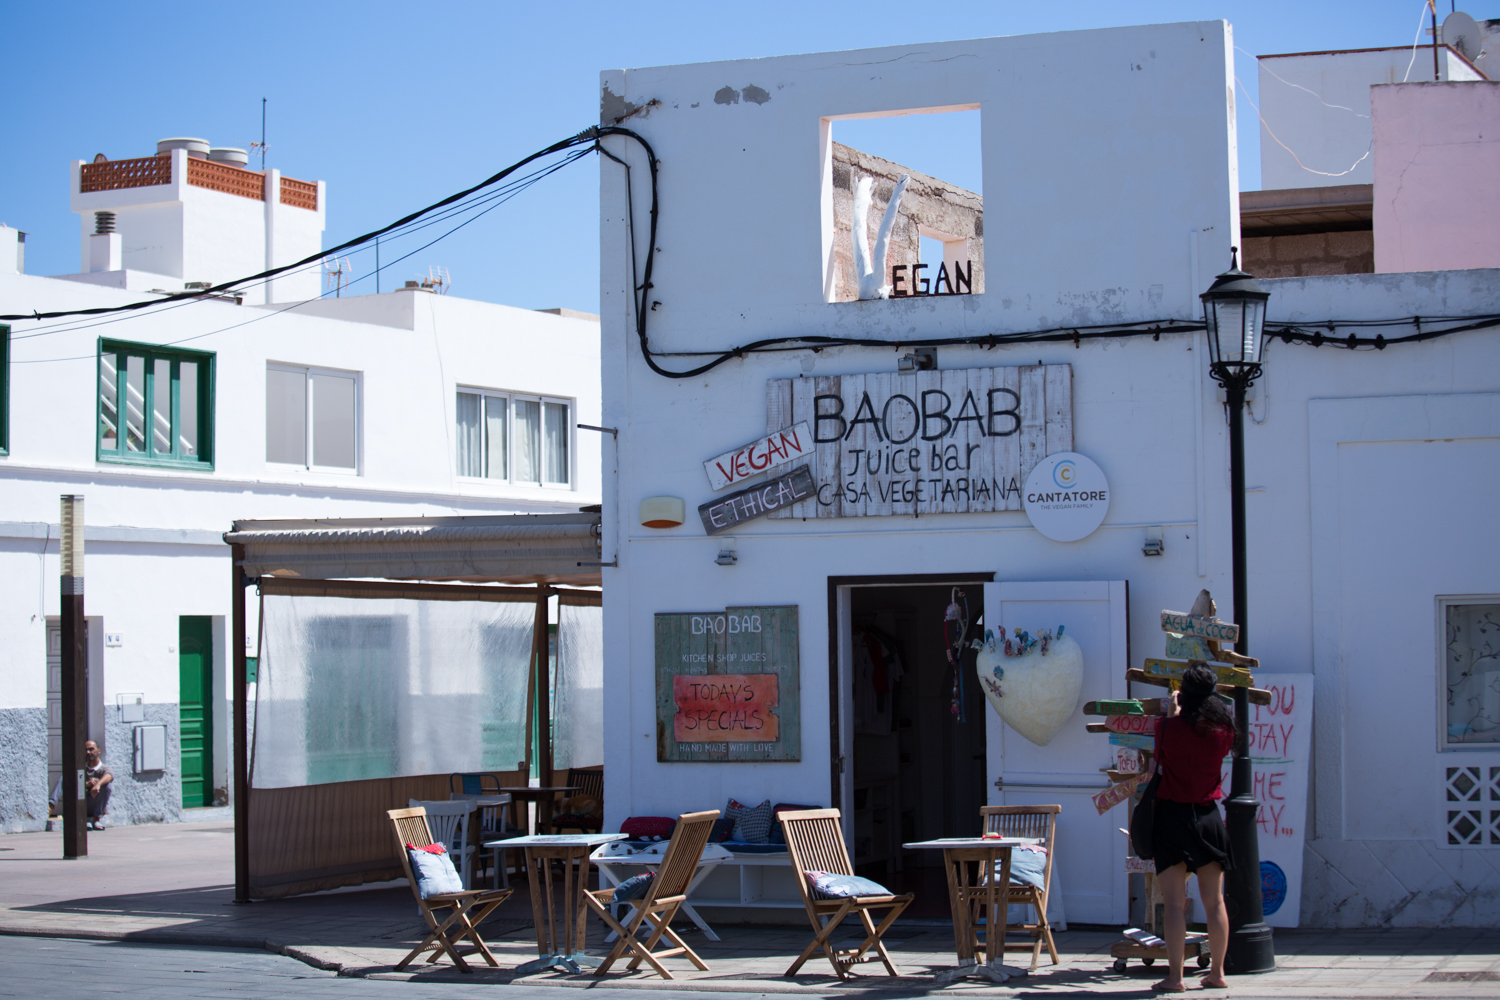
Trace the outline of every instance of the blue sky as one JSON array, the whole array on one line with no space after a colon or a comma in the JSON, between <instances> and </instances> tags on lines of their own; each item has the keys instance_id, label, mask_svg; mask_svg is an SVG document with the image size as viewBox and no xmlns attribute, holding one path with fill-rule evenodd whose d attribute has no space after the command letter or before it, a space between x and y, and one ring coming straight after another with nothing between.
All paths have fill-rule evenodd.
<instances>
[{"instance_id":1,"label":"blue sky","mask_svg":"<svg viewBox=\"0 0 1500 1000\"><path fill-rule=\"evenodd\" d=\"M249 7L211 4L16 4L4 14L8 95L0 121L0 221L28 232L27 271L40 275L78 270L80 222L68 209L68 162L103 152L112 159L152 155L157 138L192 134L220 145L246 146L260 136L261 98L269 98L269 163L291 177L328 182L326 247L371 229L490 175L499 168L597 121L599 70L977 37L1219 18L1234 24L1236 44L1254 54L1411 44L1422 5L1416 0L1348 2L1075 2L1071 4L762 0L756 3L326 3ZM451 271L454 294L533 308L597 309L597 168L590 160L569 167L429 249L382 273L384 289L441 265ZM977 127L967 114L836 126L835 137L960 184L977 186ZM1259 131L1244 107L1240 139L1242 187L1259 187ZM1258 94L1254 59L1238 54L1236 71L1253 96ZM1488 0L1463 7L1477 19L1500 16L1500 2ZM373 263L365 253L354 257L355 278L369 275ZM353 292L374 291L368 276Z\"/></svg>"}]
</instances>

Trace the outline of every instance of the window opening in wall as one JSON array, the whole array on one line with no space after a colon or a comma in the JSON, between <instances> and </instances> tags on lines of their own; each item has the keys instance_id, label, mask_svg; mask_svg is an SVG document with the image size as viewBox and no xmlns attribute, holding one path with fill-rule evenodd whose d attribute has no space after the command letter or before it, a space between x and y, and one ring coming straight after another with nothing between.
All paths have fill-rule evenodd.
<instances>
[{"instance_id":1,"label":"window opening in wall","mask_svg":"<svg viewBox=\"0 0 1500 1000\"><path fill-rule=\"evenodd\" d=\"M1493 747L1500 744L1500 597L1469 601L1443 602L1445 696L1443 708L1444 738L1448 747L1481 744Z\"/></svg>"},{"instance_id":2,"label":"window opening in wall","mask_svg":"<svg viewBox=\"0 0 1500 1000\"><path fill-rule=\"evenodd\" d=\"M529 485L564 486L571 485L571 404L567 401L462 387L457 390L455 406L456 432L456 470L459 477L488 479Z\"/></svg>"},{"instance_id":3,"label":"window opening in wall","mask_svg":"<svg viewBox=\"0 0 1500 1000\"><path fill-rule=\"evenodd\" d=\"M863 297L902 297L920 295L977 294L983 292L983 209L980 113L976 104L948 108L890 112L829 120L826 169L832 188L832 218L824 218L824 293L830 303L861 299L860 260L852 232L860 180L871 180L871 200L865 215L865 246L872 250L868 260L875 266L877 236L901 175L910 176L891 227L882 273L886 294Z\"/></svg>"},{"instance_id":4,"label":"window opening in wall","mask_svg":"<svg viewBox=\"0 0 1500 1000\"><path fill-rule=\"evenodd\" d=\"M266 367L266 459L268 463L297 466L316 471L355 472L358 464L358 374L350 372L273 364Z\"/></svg>"},{"instance_id":5,"label":"window opening in wall","mask_svg":"<svg viewBox=\"0 0 1500 1000\"><path fill-rule=\"evenodd\" d=\"M214 356L210 353L178 351L120 342L100 341L97 457L102 461L212 469L212 404Z\"/></svg>"}]
</instances>

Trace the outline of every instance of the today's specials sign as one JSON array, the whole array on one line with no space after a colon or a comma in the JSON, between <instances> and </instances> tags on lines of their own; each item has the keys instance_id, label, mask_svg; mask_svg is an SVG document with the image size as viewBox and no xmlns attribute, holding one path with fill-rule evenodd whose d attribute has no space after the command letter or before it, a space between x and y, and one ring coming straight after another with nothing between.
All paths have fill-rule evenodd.
<instances>
[{"instance_id":1,"label":"today's specials sign","mask_svg":"<svg viewBox=\"0 0 1500 1000\"><path fill-rule=\"evenodd\" d=\"M658 761L796 761L800 759L800 702L797 606L736 607L722 611L656 614L655 621L657 756Z\"/></svg>"},{"instance_id":2,"label":"today's specials sign","mask_svg":"<svg viewBox=\"0 0 1500 1000\"><path fill-rule=\"evenodd\" d=\"M811 426L814 497L770 512L769 517L837 517L1022 510L1026 476L1049 454L1072 451L1071 366L1064 364L777 379L768 381L768 432L804 424Z\"/></svg>"}]
</instances>

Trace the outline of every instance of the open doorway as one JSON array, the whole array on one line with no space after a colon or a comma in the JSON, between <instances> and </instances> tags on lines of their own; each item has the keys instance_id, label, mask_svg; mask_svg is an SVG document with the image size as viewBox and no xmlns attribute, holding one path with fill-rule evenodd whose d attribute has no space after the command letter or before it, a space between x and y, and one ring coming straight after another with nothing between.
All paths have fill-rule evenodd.
<instances>
[{"instance_id":1,"label":"open doorway","mask_svg":"<svg viewBox=\"0 0 1500 1000\"><path fill-rule=\"evenodd\" d=\"M844 694L851 726L853 764L846 801L851 805L852 853L856 871L898 892L916 892L912 916L947 916L948 898L940 851L903 851L901 843L946 837L977 835L980 831L980 807L986 803L986 701L973 672L972 638L982 633L983 583L857 586L850 589L848 646L851 666ZM966 611L967 633L945 614L954 601ZM957 671L947 655L949 643L963 648Z\"/></svg>"}]
</instances>

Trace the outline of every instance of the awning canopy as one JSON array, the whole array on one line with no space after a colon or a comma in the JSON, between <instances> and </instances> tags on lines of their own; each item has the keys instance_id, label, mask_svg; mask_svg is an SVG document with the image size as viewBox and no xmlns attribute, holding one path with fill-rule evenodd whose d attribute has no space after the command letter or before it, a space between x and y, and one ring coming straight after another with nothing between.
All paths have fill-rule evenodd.
<instances>
[{"instance_id":1,"label":"awning canopy","mask_svg":"<svg viewBox=\"0 0 1500 1000\"><path fill-rule=\"evenodd\" d=\"M520 584L537 583L600 587L599 513L586 513L528 514L418 518L351 518L235 521L233 530L223 536L226 543L243 546L245 575L316 579L371 578Z\"/></svg>"}]
</instances>

